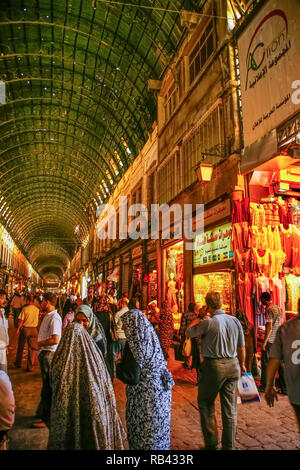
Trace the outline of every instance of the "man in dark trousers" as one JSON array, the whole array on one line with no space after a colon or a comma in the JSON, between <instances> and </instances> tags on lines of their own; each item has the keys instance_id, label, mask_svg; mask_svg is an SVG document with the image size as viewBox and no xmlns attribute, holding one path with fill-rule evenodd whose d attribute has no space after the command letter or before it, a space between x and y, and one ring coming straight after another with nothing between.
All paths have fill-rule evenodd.
<instances>
[{"instance_id":1,"label":"man in dark trousers","mask_svg":"<svg viewBox=\"0 0 300 470\"><path fill-rule=\"evenodd\" d=\"M265 393L267 368L269 360L269 352L275 339L278 328L282 325L283 315L282 309L271 301L271 294L268 292L263 292L261 295L261 302L265 307L265 316L266 320L265 333L264 340L262 345L261 368L261 385L259 389L261 393ZM278 371L279 375L279 381L278 381L280 392L285 395L287 394L286 390L286 386L283 366L281 364Z\"/></svg>"},{"instance_id":2,"label":"man in dark trousers","mask_svg":"<svg viewBox=\"0 0 300 470\"><path fill-rule=\"evenodd\" d=\"M50 418L51 400L50 373L50 369L51 363L61 337L62 331L62 320L55 307L57 302L56 294L51 293L45 293L41 305L41 310L45 311L46 313L41 323L38 336L38 357L40 365L42 378L42 382L41 399L36 414L41 420L31 425L36 428L41 428L49 425Z\"/></svg>"},{"instance_id":3,"label":"man in dark trousers","mask_svg":"<svg viewBox=\"0 0 300 470\"><path fill-rule=\"evenodd\" d=\"M216 292L209 292L205 299L210 318L196 319L190 324L186 331L186 338L201 337L201 355L204 360L199 371L199 378L198 401L202 430L205 442L205 450L217 450L219 446L217 423L215 413L215 404L216 396L220 393L223 429L222 438L222 450L234 450L237 425L237 386L241 373L246 372L245 363L245 343L243 330L239 320L227 314L222 309L222 299L220 294Z\"/></svg>"}]
</instances>

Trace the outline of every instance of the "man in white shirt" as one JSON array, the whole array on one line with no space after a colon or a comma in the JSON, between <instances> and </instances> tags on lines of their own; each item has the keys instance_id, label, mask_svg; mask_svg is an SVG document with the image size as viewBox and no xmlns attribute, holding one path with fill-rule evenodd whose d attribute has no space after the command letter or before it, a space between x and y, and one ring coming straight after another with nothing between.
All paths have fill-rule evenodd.
<instances>
[{"instance_id":1,"label":"man in white shirt","mask_svg":"<svg viewBox=\"0 0 300 470\"><path fill-rule=\"evenodd\" d=\"M117 329L118 338L119 346L119 352L121 352L121 357L123 354L126 342L126 337L123 329L123 325L121 319L122 315L126 312L128 311L128 300L124 298L122 298L119 303L120 307L121 307L119 311L115 314L115 318L114 318Z\"/></svg>"},{"instance_id":2,"label":"man in white shirt","mask_svg":"<svg viewBox=\"0 0 300 470\"><path fill-rule=\"evenodd\" d=\"M6 450L6 435L7 433L14 423L15 415L15 401L11 383L9 377L6 372L0 370L0 450Z\"/></svg>"},{"instance_id":3,"label":"man in white shirt","mask_svg":"<svg viewBox=\"0 0 300 470\"><path fill-rule=\"evenodd\" d=\"M47 312L41 323L38 336L38 357L40 365L42 377L42 382L41 399L36 414L36 416L40 418L40 422L33 423L32 427L41 428L49 425L50 418L51 400L50 371L51 363L61 337L62 331L62 321L60 316L55 308L57 301L56 295L52 293L45 293L41 305L41 310L46 311Z\"/></svg>"},{"instance_id":4,"label":"man in white shirt","mask_svg":"<svg viewBox=\"0 0 300 470\"><path fill-rule=\"evenodd\" d=\"M4 307L6 306L7 302L6 293L4 290L0 290L0 370L7 372L7 350L9 343L8 326L8 322L5 316L4 311Z\"/></svg>"}]
</instances>

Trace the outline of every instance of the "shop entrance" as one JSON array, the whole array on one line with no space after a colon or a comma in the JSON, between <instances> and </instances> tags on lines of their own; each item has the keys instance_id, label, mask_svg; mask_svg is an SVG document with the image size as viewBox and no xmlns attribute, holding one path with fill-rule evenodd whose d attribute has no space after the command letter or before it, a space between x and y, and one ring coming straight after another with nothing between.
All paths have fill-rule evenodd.
<instances>
[{"instance_id":1,"label":"shop entrance","mask_svg":"<svg viewBox=\"0 0 300 470\"><path fill-rule=\"evenodd\" d=\"M215 291L221 293L223 301L222 309L228 314L232 314L233 310L233 287L234 283L233 274L231 271L220 271L218 272L213 272L202 274L197 274L193 276L193 280L194 302L201 305L201 306L205 305L205 298L208 292Z\"/></svg>"}]
</instances>

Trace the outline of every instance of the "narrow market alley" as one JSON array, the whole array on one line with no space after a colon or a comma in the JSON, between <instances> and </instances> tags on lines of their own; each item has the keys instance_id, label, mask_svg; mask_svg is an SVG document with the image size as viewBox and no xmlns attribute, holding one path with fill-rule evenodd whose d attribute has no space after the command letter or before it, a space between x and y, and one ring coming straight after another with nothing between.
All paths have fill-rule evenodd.
<instances>
[{"instance_id":1,"label":"narrow market alley","mask_svg":"<svg viewBox=\"0 0 300 470\"><path fill-rule=\"evenodd\" d=\"M269 408L262 397L262 402L238 406L238 421L237 450L293 450L300 449L300 444L296 421L287 397L279 395L279 400L273 409ZM24 354L22 369L16 369L12 366L15 359L17 340L11 317L9 320L10 326L9 330L11 343L9 349L9 373L12 383L16 401L16 418L15 423L9 434L9 450L47 450L48 430L31 428L37 406L39 402L41 385L41 379L39 366L35 365L33 372L25 372L26 358ZM204 447L204 442L201 434L197 402L196 374L183 368L182 363L174 360L173 348L171 351L171 357L168 362L168 366L172 373L175 381L172 398L171 435L171 450L198 450ZM125 409L126 401L124 384L115 378L114 385L118 410L125 427ZM218 399L217 406L218 429L221 430L221 419Z\"/></svg>"}]
</instances>

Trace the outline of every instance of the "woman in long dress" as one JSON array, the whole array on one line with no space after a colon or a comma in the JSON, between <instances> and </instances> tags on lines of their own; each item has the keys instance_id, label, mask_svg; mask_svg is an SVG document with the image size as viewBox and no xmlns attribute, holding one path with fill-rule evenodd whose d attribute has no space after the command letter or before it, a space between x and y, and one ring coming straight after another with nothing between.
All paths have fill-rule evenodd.
<instances>
[{"instance_id":1,"label":"woman in long dress","mask_svg":"<svg viewBox=\"0 0 300 470\"><path fill-rule=\"evenodd\" d=\"M170 444L171 392L174 383L171 373L166 368L166 363L164 357L157 335L149 321L139 309L132 309L122 315L121 319L128 344L135 360L141 368L141 377L140 382L136 385L127 385L126 392L127 397L126 410L126 418L128 438L129 445L131 450L170 450Z\"/></svg>"},{"instance_id":2,"label":"woman in long dress","mask_svg":"<svg viewBox=\"0 0 300 470\"><path fill-rule=\"evenodd\" d=\"M172 312L170 306L169 308L165 300L162 304L159 321L158 331L158 335L162 349L165 359L170 358L168 353L170 348L172 344L174 332L174 320Z\"/></svg>"},{"instance_id":3,"label":"woman in long dress","mask_svg":"<svg viewBox=\"0 0 300 470\"><path fill-rule=\"evenodd\" d=\"M62 337L53 359L51 367L51 377L52 397L49 440L47 449L54 450L123 450L124 430L116 408L116 402L113 387L101 352L83 326L77 323L72 323L66 329Z\"/></svg>"}]
</instances>

